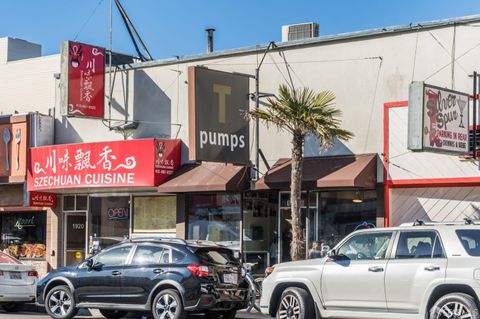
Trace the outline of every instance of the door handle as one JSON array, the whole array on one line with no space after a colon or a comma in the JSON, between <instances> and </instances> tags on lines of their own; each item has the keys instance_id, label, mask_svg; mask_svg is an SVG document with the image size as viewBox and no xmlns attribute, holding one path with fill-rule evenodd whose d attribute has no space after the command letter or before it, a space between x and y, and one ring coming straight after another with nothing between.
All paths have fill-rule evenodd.
<instances>
[{"instance_id":1,"label":"door handle","mask_svg":"<svg viewBox=\"0 0 480 319\"><path fill-rule=\"evenodd\" d=\"M152 271L156 274L164 274L166 271L162 269L155 269Z\"/></svg>"},{"instance_id":2,"label":"door handle","mask_svg":"<svg viewBox=\"0 0 480 319\"><path fill-rule=\"evenodd\" d=\"M370 267L369 266L368 271L373 272L383 272L384 270L384 268L382 267L376 266L372 266L374 267Z\"/></svg>"},{"instance_id":3,"label":"door handle","mask_svg":"<svg viewBox=\"0 0 480 319\"><path fill-rule=\"evenodd\" d=\"M438 266L427 266L429 267L425 267L424 270L427 271L431 271L429 272L435 271L439 271L440 269L440 267Z\"/></svg>"},{"instance_id":4,"label":"door handle","mask_svg":"<svg viewBox=\"0 0 480 319\"><path fill-rule=\"evenodd\" d=\"M121 272L119 271L112 271L111 275L112 273L112 276L120 276L121 274Z\"/></svg>"}]
</instances>

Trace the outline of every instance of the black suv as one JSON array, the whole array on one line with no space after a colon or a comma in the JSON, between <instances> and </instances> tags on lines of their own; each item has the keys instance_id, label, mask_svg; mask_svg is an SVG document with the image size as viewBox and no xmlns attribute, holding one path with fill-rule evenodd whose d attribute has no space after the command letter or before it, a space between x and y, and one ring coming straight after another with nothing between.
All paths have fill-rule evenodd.
<instances>
[{"instance_id":1,"label":"black suv","mask_svg":"<svg viewBox=\"0 0 480 319\"><path fill-rule=\"evenodd\" d=\"M248 285L245 279L245 272L231 250L214 244L196 241L149 239L130 239L108 248L78 265L66 267L50 273L37 284L37 303L44 305L47 312L51 317L59 319L74 318L79 308L96 308L107 318L121 318L129 311L152 312L155 319L180 319L185 317L187 312L204 312L209 317L234 318L237 310L247 308Z\"/></svg>"}]
</instances>

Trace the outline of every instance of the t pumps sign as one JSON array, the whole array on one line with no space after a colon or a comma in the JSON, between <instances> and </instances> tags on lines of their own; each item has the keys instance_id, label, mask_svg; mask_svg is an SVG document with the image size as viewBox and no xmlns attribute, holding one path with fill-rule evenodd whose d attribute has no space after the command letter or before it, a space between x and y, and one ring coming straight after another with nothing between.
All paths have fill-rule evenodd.
<instances>
[{"instance_id":1,"label":"t pumps sign","mask_svg":"<svg viewBox=\"0 0 480 319\"><path fill-rule=\"evenodd\" d=\"M28 166L27 185L28 191L54 190L99 187L155 187L162 183L180 167L181 153L181 140L142 139L136 140L59 145L30 148L30 162Z\"/></svg>"},{"instance_id":2,"label":"t pumps sign","mask_svg":"<svg viewBox=\"0 0 480 319\"><path fill-rule=\"evenodd\" d=\"M409 96L408 149L416 151L451 152L449 153L465 154L469 154L469 99L468 94L425 84L422 82L414 82L410 85Z\"/></svg>"},{"instance_id":3,"label":"t pumps sign","mask_svg":"<svg viewBox=\"0 0 480 319\"><path fill-rule=\"evenodd\" d=\"M81 43L68 41L63 43L62 50L62 87L63 95L64 113L68 116L74 116L104 118L104 101L105 89L104 85L105 65L105 49Z\"/></svg>"},{"instance_id":4,"label":"t pumps sign","mask_svg":"<svg viewBox=\"0 0 480 319\"><path fill-rule=\"evenodd\" d=\"M189 67L188 81L189 85L189 156L191 160L235 163L244 164L249 163L249 125L245 115L248 111L249 105L249 79L246 75L228 73L199 67Z\"/></svg>"}]
</instances>

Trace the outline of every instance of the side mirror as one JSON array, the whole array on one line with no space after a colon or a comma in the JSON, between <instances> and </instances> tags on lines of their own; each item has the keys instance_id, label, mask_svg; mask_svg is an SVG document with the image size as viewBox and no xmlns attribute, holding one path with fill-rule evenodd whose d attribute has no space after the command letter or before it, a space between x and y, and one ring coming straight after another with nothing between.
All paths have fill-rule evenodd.
<instances>
[{"instance_id":1,"label":"side mirror","mask_svg":"<svg viewBox=\"0 0 480 319\"><path fill-rule=\"evenodd\" d=\"M337 260L337 253L334 249L329 251L328 251L327 255L328 259L333 261Z\"/></svg>"},{"instance_id":2,"label":"side mirror","mask_svg":"<svg viewBox=\"0 0 480 319\"><path fill-rule=\"evenodd\" d=\"M91 257L89 260L88 258L85 262L85 265L89 271L90 270L93 269L93 260Z\"/></svg>"}]
</instances>

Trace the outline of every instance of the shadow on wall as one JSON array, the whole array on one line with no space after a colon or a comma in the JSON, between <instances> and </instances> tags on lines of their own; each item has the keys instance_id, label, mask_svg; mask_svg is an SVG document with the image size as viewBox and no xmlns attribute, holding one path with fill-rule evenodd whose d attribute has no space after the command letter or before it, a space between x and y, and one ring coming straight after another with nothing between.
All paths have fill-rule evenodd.
<instances>
[{"instance_id":1,"label":"shadow on wall","mask_svg":"<svg viewBox=\"0 0 480 319\"><path fill-rule=\"evenodd\" d=\"M326 149L322 149L319 142L318 138L313 135L309 135L305 138L304 151L304 157L322 156L326 156L349 155L353 155L353 153L344 143L339 140L335 139L332 146Z\"/></svg>"},{"instance_id":2,"label":"shadow on wall","mask_svg":"<svg viewBox=\"0 0 480 319\"><path fill-rule=\"evenodd\" d=\"M153 80L144 71L140 70L134 72L134 95L133 120L139 122L139 126L131 136L135 139L156 137L161 138L171 137L171 100Z\"/></svg>"},{"instance_id":3,"label":"shadow on wall","mask_svg":"<svg viewBox=\"0 0 480 319\"><path fill-rule=\"evenodd\" d=\"M55 118L54 125L55 125L54 144L80 143L84 142L82 138L75 128L71 124L68 117L64 116L59 117L61 118ZM91 119L80 119L85 121L85 125L87 125L88 121L91 121Z\"/></svg>"}]
</instances>

